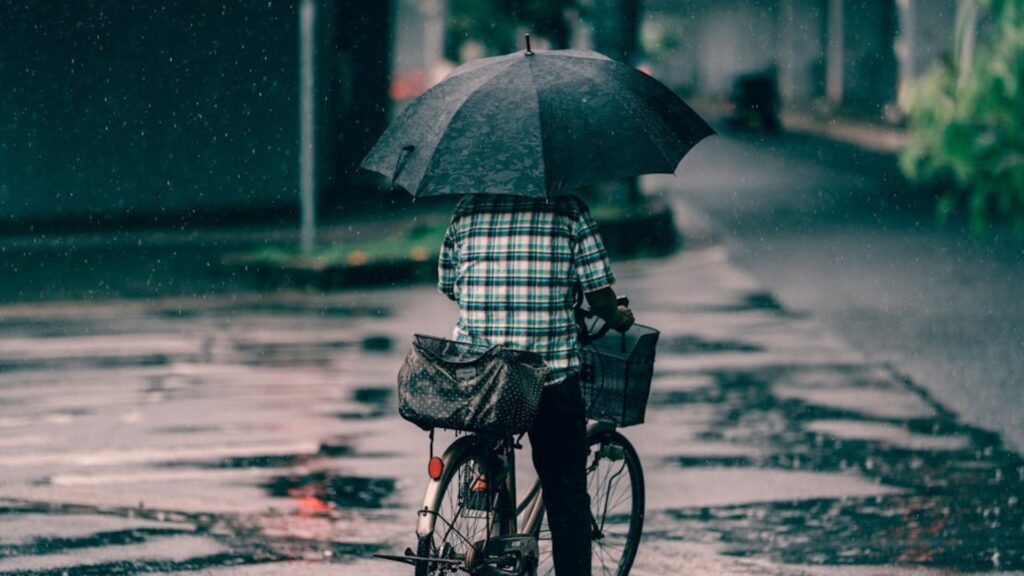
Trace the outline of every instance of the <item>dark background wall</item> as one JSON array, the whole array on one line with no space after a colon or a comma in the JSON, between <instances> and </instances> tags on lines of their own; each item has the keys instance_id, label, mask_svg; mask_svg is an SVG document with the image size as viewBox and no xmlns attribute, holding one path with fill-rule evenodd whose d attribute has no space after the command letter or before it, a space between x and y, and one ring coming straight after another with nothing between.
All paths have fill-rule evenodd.
<instances>
[{"instance_id":1,"label":"dark background wall","mask_svg":"<svg viewBox=\"0 0 1024 576\"><path fill-rule=\"evenodd\" d=\"M287 218L297 213L298 77L297 2L284 0L211 2L200 0L81 0L62 2L0 0L0 228L24 227L26 223L57 222L84 225L106 222L158 223L233 218ZM358 155L365 153L369 134L379 134L385 120L387 100L389 2L319 1L318 122L324 205L341 206ZM356 81L369 69L369 79Z\"/></svg>"},{"instance_id":2,"label":"dark background wall","mask_svg":"<svg viewBox=\"0 0 1024 576\"><path fill-rule=\"evenodd\" d=\"M385 129L391 105L389 93L394 39L394 2L390 0L321 0L322 17L320 30L318 119L320 152L319 213L326 216L350 210L378 208L389 196L376 190L377 176L358 170L358 165Z\"/></svg>"}]
</instances>

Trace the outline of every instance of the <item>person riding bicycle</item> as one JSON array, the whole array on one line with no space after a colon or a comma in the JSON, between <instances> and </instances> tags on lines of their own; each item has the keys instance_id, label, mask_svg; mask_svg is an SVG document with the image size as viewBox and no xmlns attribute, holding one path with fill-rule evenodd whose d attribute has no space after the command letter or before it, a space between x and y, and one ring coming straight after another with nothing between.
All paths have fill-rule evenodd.
<instances>
[{"instance_id":1,"label":"person riding bicycle","mask_svg":"<svg viewBox=\"0 0 1024 576\"><path fill-rule=\"evenodd\" d=\"M513 196L477 194L464 197L455 210L440 250L438 290L459 304L460 316L454 330L454 340L487 345L501 345L540 353L549 369L537 417L529 433L535 467L541 484L551 532L555 571L559 576L590 575L591 521L585 468L588 454L585 408L577 377L581 366L574 310L577 295L581 290L594 313L616 330L625 331L635 322L630 309L618 305L612 286L615 280L602 239L585 203L576 196L560 195L548 200Z\"/></svg>"}]
</instances>

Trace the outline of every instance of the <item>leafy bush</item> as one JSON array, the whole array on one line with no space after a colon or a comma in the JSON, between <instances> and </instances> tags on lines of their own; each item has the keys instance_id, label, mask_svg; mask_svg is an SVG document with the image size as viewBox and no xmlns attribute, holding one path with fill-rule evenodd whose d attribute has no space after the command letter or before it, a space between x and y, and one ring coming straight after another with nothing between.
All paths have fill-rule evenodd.
<instances>
[{"instance_id":1,"label":"leafy bush","mask_svg":"<svg viewBox=\"0 0 1024 576\"><path fill-rule=\"evenodd\" d=\"M987 19L972 61L943 62L922 77L901 95L901 106L908 112L911 129L910 139L901 156L901 167L909 179L920 181L953 181L939 199L937 210L943 220L959 210L965 210L974 229L981 232L994 222L1007 222L1018 235L1024 235L1024 85L1024 0L974 0L980 15ZM956 48L962 48L965 40L973 43L977 20L970 10L961 10L958 18Z\"/></svg>"}]
</instances>

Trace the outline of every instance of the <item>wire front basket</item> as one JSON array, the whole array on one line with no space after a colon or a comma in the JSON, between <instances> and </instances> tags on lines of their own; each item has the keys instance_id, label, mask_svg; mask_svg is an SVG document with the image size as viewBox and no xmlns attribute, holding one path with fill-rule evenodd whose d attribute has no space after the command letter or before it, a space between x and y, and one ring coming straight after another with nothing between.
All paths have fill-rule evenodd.
<instances>
[{"instance_id":1,"label":"wire front basket","mask_svg":"<svg viewBox=\"0 0 1024 576\"><path fill-rule=\"evenodd\" d=\"M659 335L658 331L647 326L635 325L623 334L613 332L583 347L581 353L581 388L586 402L588 418L614 423L618 428L640 424L644 421L653 373L655 351Z\"/></svg>"}]
</instances>

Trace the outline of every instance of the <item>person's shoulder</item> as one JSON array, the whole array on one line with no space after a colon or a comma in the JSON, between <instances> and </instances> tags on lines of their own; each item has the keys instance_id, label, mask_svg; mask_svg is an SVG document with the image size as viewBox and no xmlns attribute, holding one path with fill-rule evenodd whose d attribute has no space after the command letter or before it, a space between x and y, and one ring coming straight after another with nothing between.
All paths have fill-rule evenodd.
<instances>
[{"instance_id":1,"label":"person's shoulder","mask_svg":"<svg viewBox=\"0 0 1024 576\"><path fill-rule=\"evenodd\" d=\"M481 195L464 195L456 206L453 215L453 219L462 219L478 213L482 211Z\"/></svg>"},{"instance_id":2,"label":"person's shoulder","mask_svg":"<svg viewBox=\"0 0 1024 576\"><path fill-rule=\"evenodd\" d=\"M588 206L583 199L575 195L566 194L555 197L551 202L553 209L559 214L570 218L575 221L589 215L590 211Z\"/></svg>"}]
</instances>

